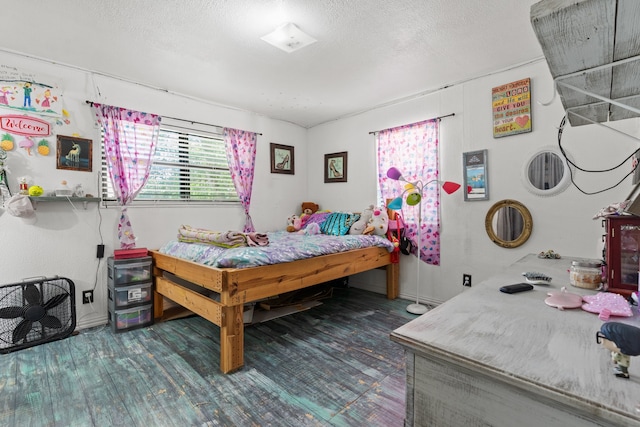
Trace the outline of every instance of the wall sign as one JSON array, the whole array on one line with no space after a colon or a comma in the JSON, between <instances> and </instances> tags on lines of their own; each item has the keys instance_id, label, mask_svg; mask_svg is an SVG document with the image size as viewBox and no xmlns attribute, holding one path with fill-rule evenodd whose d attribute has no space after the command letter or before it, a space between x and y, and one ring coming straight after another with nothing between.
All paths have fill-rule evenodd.
<instances>
[{"instance_id":1,"label":"wall sign","mask_svg":"<svg viewBox=\"0 0 640 427\"><path fill-rule=\"evenodd\" d=\"M46 136L50 135L50 125L48 122L38 118L31 117L24 115L2 115L0 118L0 129L8 132L14 134L26 136Z\"/></svg>"},{"instance_id":2,"label":"wall sign","mask_svg":"<svg viewBox=\"0 0 640 427\"><path fill-rule=\"evenodd\" d=\"M530 78L524 79L493 88L492 93L493 125L493 136L496 138L528 132L532 132L531 107L531 89Z\"/></svg>"}]
</instances>

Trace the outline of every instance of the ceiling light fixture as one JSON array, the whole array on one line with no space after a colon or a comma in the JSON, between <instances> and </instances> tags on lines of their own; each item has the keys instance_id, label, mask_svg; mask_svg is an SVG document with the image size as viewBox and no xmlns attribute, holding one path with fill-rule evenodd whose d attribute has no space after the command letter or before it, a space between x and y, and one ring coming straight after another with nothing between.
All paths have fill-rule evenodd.
<instances>
[{"instance_id":1,"label":"ceiling light fixture","mask_svg":"<svg viewBox=\"0 0 640 427\"><path fill-rule=\"evenodd\" d=\"M302 31L293 23L286 23L277 27L273 32L261 37L262 40L288 53L298 50L311 44L316 42L317 40Z\"/></svg>"}]
</instances>

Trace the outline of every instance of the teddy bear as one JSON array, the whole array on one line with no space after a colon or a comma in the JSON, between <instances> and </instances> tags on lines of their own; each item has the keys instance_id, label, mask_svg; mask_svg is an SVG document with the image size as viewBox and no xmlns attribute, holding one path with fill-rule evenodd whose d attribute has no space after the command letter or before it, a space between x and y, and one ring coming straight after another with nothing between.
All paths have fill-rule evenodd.
<instances>
[{"instance_id":1,"label":"teddy bear","mask_svg":"<svg viewBox=\"0 0 640 427\"><path fill-rule=\"evenodd\" d=\"M369 221L367 228L363 234L367 234L370 228L373 235L385 236L388 229L388 224L389 220L387 211L383 208L377 207L373 211L372 216Z\"/></svg>"},{"instance_id":2,"label":"teddy bear","mask_svg":"<svg viewBox=\"0 0 640 427\"><path fill-rule=\"evenodd\" d=\"M370 205L364 209L359 218L350 228L348 234L353 235L360 235L364 233L368 226L369 221L373 215L374 205ZM373 232L373 229L369 230Z\"/></svg>"},{"instance_id":3,"label":"teddy bear","mask_svg":"<svg viewBox=\"0 0 640 427\"><path fill-rule=\"evenodd\" d=\"M301 207L302 212L300 216L301 222L301 228L305 227L307 221L311 215L319 210L319 205L315 203L311 202L302 202Z\"/></svg>"}]
</instances>

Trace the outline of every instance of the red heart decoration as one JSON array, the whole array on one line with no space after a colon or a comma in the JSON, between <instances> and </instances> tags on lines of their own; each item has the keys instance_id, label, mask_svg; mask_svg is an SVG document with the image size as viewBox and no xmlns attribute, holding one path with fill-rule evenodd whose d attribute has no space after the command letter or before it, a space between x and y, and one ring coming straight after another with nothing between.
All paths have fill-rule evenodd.
<instances>
[{"instance_id":1,"label":"red heart decoration","mask_svg":"<svg viewBox=\"0 0 640 427\"><path fill-rule=\"evenodd\" d=\"M528 115L523 115L525 116L520 116L515 119L516 123L522 128L524 128L527 123L528 123L530 118Z\"/></svg>"}]
</instances>

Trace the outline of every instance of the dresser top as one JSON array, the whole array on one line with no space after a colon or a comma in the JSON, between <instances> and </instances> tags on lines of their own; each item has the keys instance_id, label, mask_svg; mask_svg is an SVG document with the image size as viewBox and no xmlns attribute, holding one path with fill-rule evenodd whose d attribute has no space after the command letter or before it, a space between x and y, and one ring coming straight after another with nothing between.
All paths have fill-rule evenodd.
<instances>
[{"instance_id":1,"label":"dresser top","mask_svg":"<svg viewBox=\"0 0 640 427\"><path fill-rule=\"evenodd\" d=\"M636 409L640 404L640 358L631 358L630 380L617 378L612 374L610 353L596 342L595 336L603 322L597 315L578 308L561 310L548 306L545 302L549 292L559 291L565 286L567 292L592 296L598 292L569 285L569 270L571 262L580 258L542 259L531 253L492 277L476 285L434 309L393 331L391 338L417 354L427 357L444 358L476 371L499 378L516 386L537 390L553 399L564 398L571 404L600 407L640 421L640 413ZM523 272L537 272L552 277L550 285L534 285L534 290L513 294L499 292L499 287L524 281ZM634 317L611 317L609 321L618 321L640 327L640 318L634 307Z\"/></svg>"}]
</instances>

